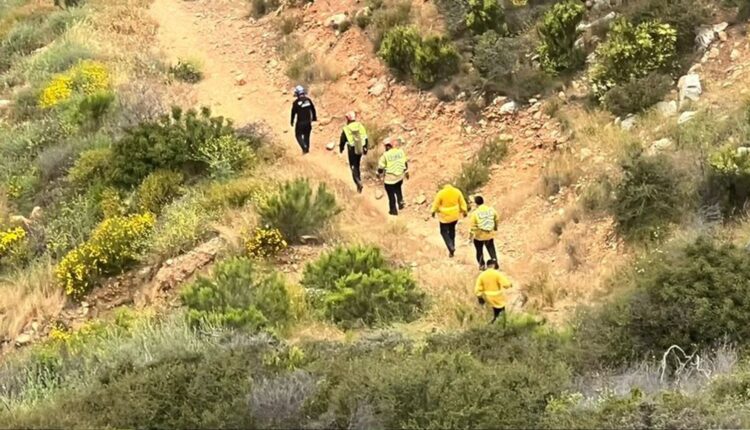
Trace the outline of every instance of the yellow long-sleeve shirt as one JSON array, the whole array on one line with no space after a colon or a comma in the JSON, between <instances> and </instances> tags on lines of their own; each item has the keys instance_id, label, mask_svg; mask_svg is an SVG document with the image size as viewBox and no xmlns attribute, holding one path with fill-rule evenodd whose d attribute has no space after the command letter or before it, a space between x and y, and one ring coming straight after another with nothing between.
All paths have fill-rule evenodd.
<instances>
[{"instance_id":1,"label":"yellow long-sleeve shirt","mask_svg":"<svg viewBox=\"0 0 750 430\"><path fill-rule=\"evenodd\" d=\"M495 269L487 269L481 273L477 279L475 287L475 295L478 297L484 297L486 301L494 308L498 309L506 307L506 301L505 296L502 290L511 288L512 284L505 274Z\"/></svg>"},{"instance_id":2,"label":"yellow long-sleeve shirt","mask_svg":"<svg viewBox=\"0 0 750 430\"><path fill-rule=\"evenodd\" d=\"M460 216L468 212L467 203L461 191L450 185L446 185L436 194L432 207L432 213L439 213L439 221L442 223L451 223L459 220Z\"/></svg>"},{"instance_id":3,"label":"yellow long-sleeve shirt","mask_svg":"<svg viewBox=\"0 0 750 430\"><path fill-rule=\"evenodd\" d=\"M492 208L485 205L480 205L471 215L471 232L474 239L480 241L485 241L493 239L497 230L499 219L497 212Z\"/></svg>"}]
</instances>

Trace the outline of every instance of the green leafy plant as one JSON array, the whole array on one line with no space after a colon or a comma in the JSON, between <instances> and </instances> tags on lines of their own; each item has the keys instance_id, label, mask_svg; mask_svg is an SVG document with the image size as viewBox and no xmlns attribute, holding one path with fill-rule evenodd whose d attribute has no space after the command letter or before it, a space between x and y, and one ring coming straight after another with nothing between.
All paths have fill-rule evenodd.
<instances>
[{"instance_id":1,"label":"green leafy plant","mask_svg":"<svg viewBox=\"0 0 750 430\"><path fill-rule=\"evenodd\" d=\"M208 172L212 178L227 178L233 175L239 171L254 164L255 159L255 155L249 148L246 142L232 135L223 135L218 137L212 138L199 142L195 150L196 152L195 159L208 165Z\"/></svg>"},{"instance_id":2,"label":"green leafy plant","mask_svg":"<svg viewBox=\"0 0 750 430\"><path fill-rule=\"evenodd\" d=\"M583 64L583 52L574 45L580 33L577 27L585 15L585 6L580 1L568 0L556 4L547 12L537 30L542 41L537 48L542 68L551 73L557 73L569 70L575 70Z\"/></svg>"},{"instance_id":3,"label":"green leafy plant","mask_svg":"<svg viewBox=\"0 0 750 430\"><path fill-rule=\"evenodd\" d=\"M501 34L507 33L507 27L505 20L504 12L502 6L498 0L468 0L468 10L466 14L465 21L467 28L471 30L474 34L482 34L487 31L491 30Z\"/></svg>"},{"instance_id":4,"label":"green leafy plant","mask_svg":"<svg viewBox=\"0 0 750 430\"><path fill-rule=\"evenodd\" d=\"M709 169L705 191L709 200L717 201L721 206L726 214L731 215L744 208L745 204L750 197L750 153L728 146L713 152L710 156L708 161Z\"/></svg>"},{"instance_id":5,"label":"green leafy plant","mask_svg":"<svg viewBox=\"0 0 750 430\"><path fill-rule=\"evenodd\" d=\"M102 183L106 181L112 152L108 147L89 149L83 152L75 162L73 166L68 173L68 179L74 184L78 186L86 186L95 183Z\"/></svg>"},{"instance_id":6,"label":"green leafy plant","mask_svg":"<svg viewBox=\"0 0 750 430\"><path fill-rule=\"evenodd\" d=\"M114 93L106 91L101 91L86 96L78 103L77 112L79 124L92 124L94 128L99 128L104 118L109 111L115 99Z\"/></svg>"},{"instance_id":7,"label":"green leafy plant","mask_svg":"<svg viewBox=\"0 0 750 430\"><path fill-rule=\"evenodd\" d=\"M635 79L644 77L653 72L668 74L675 70L676 64L676 31L668 25L657 21L650 21L635 25L625 20L618 20L613 24L606 41L598 46L596 50L596 61L589 70L589 76L592 86L593 93L601 100L608 91L615 86Z\"/></svg>"},{"instance_id":8,"label":"green leafy plant","mask_svg":"<svg viewBox=\"0 0 750 430\"><path fill-rule=\"evenodd\" d=\"M609 90L604 96L602 101L607 110L618 116L623 116L642 112L660 101L668 94L672 87L672 77L657 73L652 73L642 78L636 78L623 83Z\"/></svg>"},{"instance_id":9,"label":"green leafy plant","mask_svg":"<svg viewBox=\"0 0 750 430\"><path fill-rule=\"evenodd\" d=\"M615 188L615 199L613 203L613 210L619 233L632 240L651 240L658 239L668 225L678 219L685 205L685 197L681 190L680 176L666 157L662 156L649 157L640 155L636 155L625 160L623 164L624 175L622 180Z\"/></svg>"},{"instance_id":10,"label":"green leafy plant","mask_svg":"<svg viewBox=\"0 0 750 430\"><path fill-rule=\"evenodd\" d=\"M379 249L371 247L355 247L347 248L339 247L305 267L301 284L308 289L311 302L326 318L344 326L350 326L361 323L369 326L397 321L410 321L416 318L424 307L425 301L425 294L418 290L415 282L408 271L391 269L382 256Z\"/></svg>"},{"instance_id":11,"label":"green leafy plant","mask_svg":"<svg viewBox=\"0 0 750 430\"><path fill-rule=\"evenodd\" d=\"M154 170L165 169L187 173L202 173L208 170L210 166L202 157L200 150L210 141L226 136L233 136L234 132L230 122L221 117L212 117L209 108L203 108L200 114L192 109L184 113L178 108L173 108L171 115L165 115L156 121L147 121L125 131L125 136L113 143L110 176L115 183L122 186L134 186Z\"/></svg>"},{"instance_id":12,"label":"green leafy plant","mask_svg":"<svg viewBox=\"0 0 750 430\"><path fill-rule=\"evenodd\" d=\"M445 38L432 36L425 39L421 37L415 27L407 26L396 26L385 33L378 54L387 64L401 75L410 77L419 85L427 87L432 86L439 80L452 75L458 71L459 55L454 45Z\"/></svg>"},{"instance_id":13,"label":"green leafy plant","mask_svg":"<svg viewBox=\"0 0 750 430\"><path fill-rule=\"evenodd\" d=\"M139 210L145 212L160 213L162 208L180 194L182 184L184 180L184 176L180 173L166 170L159 170L148 175L139 186L135 196L136 204Z\"/></svg>"},{"instance_id":14,"label":"green leafy plant","mask_svg":"<svg viewBox=\"0 0 750 430\"><path fill-rule=\"evenodd\" d=\"M191 60L180 60L174 65L170 66L169 72L174 78L183 82L194 84L201 81L204 77L203 73L198 62Z\"/></svg>"},{"instance_id":15,"label":"green leafy plant","mask_svg":"<svg viewBox=\"0 0 750 430\"><path fill-rule=\"evenodd\" d=\"M210 278L202 277L184 290L181 296L183 302L189 309L188 318L193 323L212 323L255 331L268 328L281 327L288 323L292 315L289 295L280 275L263 273L262 269L251 260L243 257L235 257L220 263L215 269Z\"/></svg>"},{"instance_id":16,"label":"green leafy plant","mask_svg":"<svg viewBox=\"0 0 750 430\"><path fill-rule=\"evenodd\" d=\"M276 193L271 195L266 201L259 206L258 211L264 224L277 228L283 235L286 240L292 242L298 242L303 235L312 235L320 231L333 216L337 214L340 210L336 203L335 197L328 191L325 185L321 183L315 193L306 179L296 179L280 186Z\"/></svg>"}]
</instances>

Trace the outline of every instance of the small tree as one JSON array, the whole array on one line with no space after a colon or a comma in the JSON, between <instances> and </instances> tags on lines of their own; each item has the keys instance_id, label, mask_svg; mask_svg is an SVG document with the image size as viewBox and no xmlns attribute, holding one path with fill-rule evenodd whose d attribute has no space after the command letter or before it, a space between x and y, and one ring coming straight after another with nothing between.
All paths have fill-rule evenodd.
<instances>
[{"instance_id":1,"label":"small tree","mask_svg":"<svg viewBox=\"0 0 750 430\"><path fill-rule=\"evenodd\" d=\"M580 33L577 27L584 17L585 7L580 1L568 0L556 4L547 12L537 30L542 41L537 49L543 69L551 73L556 73L577 68L583 64L583 52L574 45Z\"/></svg>"},{"instance_id":2,"label":"small tree","mask_svg":"<svg viewBox=\"0 0 750 430\"><path fill-rule=\"evenodd\" d=\"M478 35L491 30L501 34L507 33L507 26L505 22L505 17L503 9L498 0L468 0L468 5L469 9L466 15L465 21L466 25L473 33Z\"/></svg>"},{"instance_id":3,"label":"small tree","mask_svg":"<svg viewBox=\"0 0 750 430\"><path fill-rule=\"evenodd\" d=\"M276 228L283 234L285 239L291 242L298 242L303 235L312 235L320 231L333 216L337 214L340 210L336 203L335 198L321 182L315 194L307 179L298 179L283 184L274 195L257 209L264 223Z\"/></svg>"}]
</instances>

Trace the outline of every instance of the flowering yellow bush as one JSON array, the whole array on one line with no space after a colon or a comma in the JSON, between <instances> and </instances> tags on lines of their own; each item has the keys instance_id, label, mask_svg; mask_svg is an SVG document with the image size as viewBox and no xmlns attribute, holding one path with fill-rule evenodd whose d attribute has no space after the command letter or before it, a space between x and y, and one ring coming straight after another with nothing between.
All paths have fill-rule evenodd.
<instances>
[{"instance_id":1,"label":"flowering yellow bush","mask_svg":"<svg viewBox=\"0 0 750 430\"><path fill-rule=\"evenodd\" d=\"M246 249L249 256L256 258L267 258L275 256L287 248L288 245L286 241L279 230L275 228L256 228L246 244Z\"/></svg>"},{"instance_id":2,"label":"flowering yellow bush","mask_svg":"<svg viewBox=\"0 0 750 430\"><path fill-rule=\"evenodd\" d=\"M65 73L55 76L42 91L39 97L39 105L43 108L50 108L68 100L75 91L90 95L108 89L110 85L110 80L109 73L105 65L99 62L90 60L85 60L80 62Z\"/></svg>"},{"instance_id":3,"label":"flowering yellow bush","mask_svg":"<svg viewBox=\"0 0 750 430\"><path fill-rule=\"evenodd\" d=\"M145 245L145 240L151 231L155 222L155 216L150 213L137 215L113 217L105 220L96 228L87 242L70 251L58 264L55 274L58 281L63 287L67 295L78 298L89 292L101 277L119 273L129 265L137 260Z\"/></svg>"},{"instance_id":4,"label":"flowering yellow bush","mask_svg":"<svg viewBox=\"0 0 750 430\"><path fill-rule=\"evenodd\" d=\"M4 257L11 254L16 246L22 242L26 237L26 231L20 227L16 227L0 232L0 258Z\"/></svg>"}]
</instances>

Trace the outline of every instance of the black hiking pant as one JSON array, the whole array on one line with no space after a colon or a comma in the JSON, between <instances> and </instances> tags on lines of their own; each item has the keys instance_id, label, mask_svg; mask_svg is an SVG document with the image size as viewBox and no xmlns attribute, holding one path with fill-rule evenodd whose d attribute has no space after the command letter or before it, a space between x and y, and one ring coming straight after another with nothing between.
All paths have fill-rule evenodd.
<instances>
[{"instance_id":1,"label":"black hiking pant","mask_svg":"<svg viewBox=\"0 0 750 430\"><path fill-rule=\"evenodd\" d=\"M505 308L494 308L493 306L493 318L490 323L491 324L495 322L500 315L504 313Z\"/></svg>"},{"instance_id":2,"label":"black hiking pant","mask_svg":"<svg viewBox=\"0 0 750 430\"><path fill-rule=\"evenodd\" d=\"M361 172L360 167L362 156L362 154L357 154L354 147L349 146L348 151L347 149L349 163L352 174L353 181L357 187L358 191L361 191L363 187L361 177Z\"/></svg>"},{"instance_id":3,"label":"black hiking pant","mask_svg":"<svg viewBox=\"0 0 750 430\"><path fill-rule=\"evenodd\" d=\"M473 241L476 251L476 258L480 268L484 268L485 263L484 254L484 248L486 248L491 259L497 261L497 257L493 239L487 240L482 241L474 239Z\"/></svg>"},{"instance_id":4,"label":"black hiking pant","mask_svg":"<svg viewBox=\"0 0 750 430\"><path fill-rule=\"evenodd\" d=\"M295 136L298 143L304 154L308 153L310 149L310 137L312 129L312 123L300 123L298 122L295 127Z\"/></svg>"},{"instance_id":5,"label":"black hiking pant","mask_svg":"<svg viewBox=\"0 0 750 430\"><path fill-rule=\"evenodd\" d=\"M403 180L393 184L385 184L385 190L388 197L389 205L389 214L394 215L398 215L398 209L403 209L405 205L402 192L402 188Z\"/></svg>"},{"instance_id":6,"label":"black hiking pant","mask_svg":"<svg viewBox=\"0 0 750 430\"><path fill-rule=\"evenodd\" d=\"M456 227L458 220L450 223L440 223L440 233L447 247L449 252L452 256L455 251L455 245Z\"/></svg>"}]
</instances>

